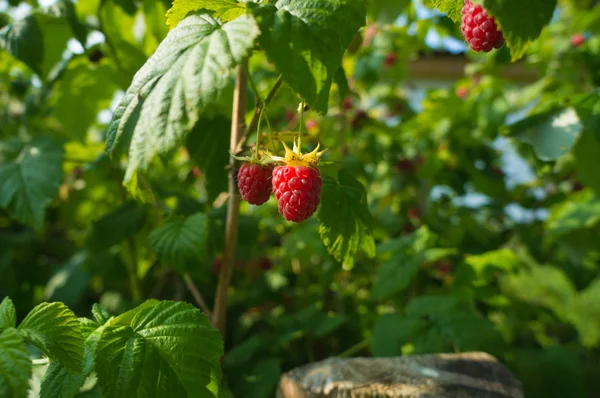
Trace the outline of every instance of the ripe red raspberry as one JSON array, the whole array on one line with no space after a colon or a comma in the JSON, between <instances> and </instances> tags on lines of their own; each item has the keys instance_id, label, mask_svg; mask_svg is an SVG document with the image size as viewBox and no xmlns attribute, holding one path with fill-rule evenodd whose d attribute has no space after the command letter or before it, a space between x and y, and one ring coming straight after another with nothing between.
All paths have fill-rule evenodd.
<instances>
[{"instance_id":1,"label":"ripe red raspberry","mask_svg":"<svg viewBox=\"0 0 600 398\"><path fill-rule=\"evenodd\" d=\"M397 63L398 59L398 57L396 53L394 52L389 52L384 59L384 64L383 64L385 69L388 69L392 67Z\"/></svg>"},{"instance_id":2,"label":"ripe red raspberry","mask_svg":"<svg viewBox=\"0 0 600 398\"><path fill-rule=\"evenodd\" d=\"M263 165L252 163L244 163L241 167L238 173L237 184L243 199L249 203L255 205L260 205L268 201L272 191L271 188L271 179L273 171L273 167L268 165Z\"/></svg>"},{"instance_id":3,"label":"ripe red raspberry","mask_svg":"<svg viewBox=\"0 0 600 398\"><path fill-rule=\"evenodd\" d=\"M314 214L320 202L320 198L322 183L322 179L319 171L316 167L308 166L297 166L288 165L276 167L273 172L273 191L278 201L278 208L279 212L286 220L296 222L304 221Z\"/></svg>"},{"instance_id":4,"label":"ripe red raspberry","mask_svg":"<svg viewBox=\"0 0 600 398\"><path fill-rule=\"evenodd\" d=\"M584 43L585 41L585 35L584 37L581 33L577 33L571 37L571 45L574 47L578 47Z\"/></svg>"},{"instance_id":5,"label":"ripe red raspberry","mask_svg":"<svg viewBox=\"0 0 600 398\"><path fill-rule=\"evenodd\" d=\"M474 5L471 0L465 0L462 12L462 21L461 30L471 49L477 52L483 51L488 52L494 48L501 48L504 44L503 32L499 31L493 17L488 16L486 12L481 5Z\"/></svg>"}]
</instances>

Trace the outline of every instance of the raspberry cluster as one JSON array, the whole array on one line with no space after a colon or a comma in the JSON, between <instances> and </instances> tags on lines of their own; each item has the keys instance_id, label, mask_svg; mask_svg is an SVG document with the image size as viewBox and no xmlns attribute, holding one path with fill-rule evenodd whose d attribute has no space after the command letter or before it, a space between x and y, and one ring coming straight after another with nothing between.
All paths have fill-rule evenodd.
<instances>
[{"instance_id":1,"label":"raspberry cluster","mask_svg":"<svg viewBox=\"0 0 600 398\"><path fill-rule=\"evenodd\" d=\"M238 188L243 199L251 204L260 205L268 201L273 191L277 200L279 213L288 221L301 222L311 217L315 212L319 204L322 184L322 177L317 167L319 159L323 152L318 152L318 147L310 153L302 154L298 145L294 142L294 149L290 150L284 143L285 157L276 157L272 156L265 159L258 159L257 155L251 158L234 158L247 161L240 167L237 178ZM274 168L268 162L284 163Z\"/></svg>"},{"instance_id":2,"label":"raspberry cluster","mask_svg":"<svg viewBox=\"0 0 600 398\"><path fill-rule=\"evenodd\" d=\"M493 17L489 16L482 6L473 4L471 0L465 0L462 12L462 21L461 30L464 37L471 49L477 52L483 51L488 52L495 48L497 49L502 47L505 41L502 32L498 28Z\"/></svg>"}]
</instances>

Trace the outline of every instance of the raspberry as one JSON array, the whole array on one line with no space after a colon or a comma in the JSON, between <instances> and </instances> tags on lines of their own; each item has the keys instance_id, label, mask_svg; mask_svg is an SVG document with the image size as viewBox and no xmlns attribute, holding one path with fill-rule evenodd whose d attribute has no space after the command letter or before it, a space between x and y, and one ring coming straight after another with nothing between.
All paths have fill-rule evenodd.
<instances>
[{"instance_id":1,"label":"raspberry","mask_svg":"<svg viewBox=\"0 0 600 398\"><path fill-rule=\"evenodd\" d=\"M493 17L488 16L482 6L473 4L471 0L465 0L462 12L462 21L461 30L471 49L477 52L483 51L488 52L494 48L498 49L504 45L504 38L502 32L499 31Z\"/></svg>"},{"instance_id":2,"label":"raspberry","mask_svg":"<svg viewBox=\"0 0 600 398\"><path fill-rule=\"evenodd\" d=\"M571 37L571 45L574 47L578 47L582 45L585 41L585 36L579 33L577 33Z\"/></svg>"},{"instance_id":3,"label":"raspberry","mask_svg":"<svg viewBox=\"0 0 600 398\"><path fill-rule=\"evenodd\" d=\"M270 181L273 171L273 166L267 166L251 163L244 163L241 167L238 173L237 184L243 199L249 203L255 205L260 205L268 201L272 191Z\"/></svg>"},{"instance_id":4,"label":"raspberry","mask_svg":"<svg viewBox=\"0 0 600 398\"><path fill-rule=\"evenodd\" d=\"M319 171L316 167L308 166L288 166L279 166L274 169L272 182L273 184L273 190L278 201L278 209L285 219L289 221L298 222L304 221L314 214L320 202L322 179Z\"/></svg>"}]
</instances>

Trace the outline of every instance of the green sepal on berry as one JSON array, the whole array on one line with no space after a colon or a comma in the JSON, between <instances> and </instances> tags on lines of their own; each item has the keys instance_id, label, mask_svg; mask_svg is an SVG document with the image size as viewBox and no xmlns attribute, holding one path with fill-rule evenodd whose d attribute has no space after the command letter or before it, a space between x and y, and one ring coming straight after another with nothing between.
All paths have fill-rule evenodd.
<instances>
[{"instance_id":1,"label":"green sepal on berry","mask_svg":"<svg viewBox=\"0 0 600 398\"><path fill-rule=\"evenodd\" d=\"M251 152L251 156L237 156L229 152L232 158L243 162L253 164L257 164L263 166L275 163L276 162L273 157L269 155L268 151L264 151L260 150L261 153L259 157L258 150Z\"/></svg>"}]
</instances>

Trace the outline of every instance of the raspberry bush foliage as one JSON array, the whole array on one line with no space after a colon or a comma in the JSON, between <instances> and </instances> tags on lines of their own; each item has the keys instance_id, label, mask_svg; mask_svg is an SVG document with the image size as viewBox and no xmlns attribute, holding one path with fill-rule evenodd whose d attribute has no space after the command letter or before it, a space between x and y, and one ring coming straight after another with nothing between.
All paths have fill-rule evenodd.
<instances>
[{"instance_id":1,"label":"raspberry bush foliage","mask_svg":"<svg viewBox=\"0 0 600 398\"><path fill-rule=\"evenodd\" d=\"M12 0L0 3L0 397L273 397L282 372L331 356L392 356L477 350L492 353L519 377L527 397L592 397L599 388L600 288L598 237L600 230L600 179L596 166L600 145L600 4L593 0L77 0Z\"/></svg>"}]
</instances>

